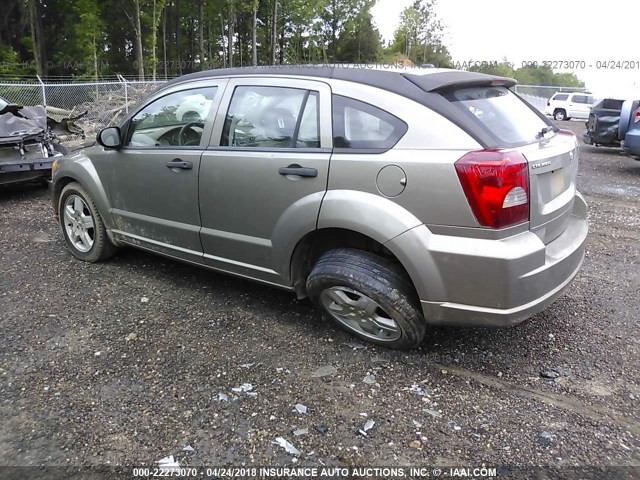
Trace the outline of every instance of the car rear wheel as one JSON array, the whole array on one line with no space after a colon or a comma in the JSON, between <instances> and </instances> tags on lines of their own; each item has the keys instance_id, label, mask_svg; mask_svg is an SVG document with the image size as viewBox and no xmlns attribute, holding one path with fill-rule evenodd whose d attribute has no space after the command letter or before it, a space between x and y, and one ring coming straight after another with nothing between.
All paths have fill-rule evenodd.
<instances>
[{"instance_id":1,"label":"car rear wheel","mask_svg":"<svg viewBox=\"0 0 640 480\"><path fill-rule=\"evenodd\" d=\"M59 219L65 240L72 254L78 259L89 262L95 262L107 259L115 254L116 248L110 241L106 233L106 229L93 200L80 184L74 182L65 186L61 194L58 206Z\"/></svg>"},{"instance_id":2,"label":"car rear wheel","mask_svg":"<svg viewBox=\"0 0 640 480\"><path fill-rule=\"evenodd\" d=\"M426 325L413 286L403 271L391 262L368 252L347 248L331 250L323 254L318 260L307 279L307 294L323 313L344 329L366 341L393 349L411 349L417 347L422 341L426 332Z\"/></svg>"},{"instance_id":3,"label":"car rear wheel","mask_svg":"<svg viewBox=\"0 0 640 480\"><path fill-rule=\"evenodd\" d=\"M558 121L562 121L567 120L569 119L566 117L566 111L563 109L556 109L554 112L554 119Z\"/></svg>"}]
</instances>

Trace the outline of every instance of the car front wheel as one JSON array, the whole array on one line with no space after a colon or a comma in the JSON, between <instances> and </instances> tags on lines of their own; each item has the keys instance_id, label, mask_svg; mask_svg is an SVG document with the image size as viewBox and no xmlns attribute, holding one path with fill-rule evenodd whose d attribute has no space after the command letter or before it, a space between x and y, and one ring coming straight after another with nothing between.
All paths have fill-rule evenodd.
<instances>
[{"instance_id":1,"label":"car front wheel","mask_svg":"<svg viewBox=\"0 0 640 480\"><path fill-rule=\"evenodd\" d=\"M74 182L65 186L61 193L58 208L59 220L65 240L72 254L78 259L89 262L95 262L107 259L115 253L116 247L110 242L104 225L93 200L80 184Z\"/></svg>"},{"instance_id":2,"label":"car front wheel","mask_svg":"<svg viewBox=\"0 0 640 480\"><path fill-rule=\"evenodd\" d=\"M413 286L403 271L391 262L368 252L352 249L341 248L326 252L318 260L307 279L307 292L310 298L320 309L323 313L344 329L366 341L390 348L405 350L415 348L422 342L427 329Z\"/></svg>"}]
</instances>

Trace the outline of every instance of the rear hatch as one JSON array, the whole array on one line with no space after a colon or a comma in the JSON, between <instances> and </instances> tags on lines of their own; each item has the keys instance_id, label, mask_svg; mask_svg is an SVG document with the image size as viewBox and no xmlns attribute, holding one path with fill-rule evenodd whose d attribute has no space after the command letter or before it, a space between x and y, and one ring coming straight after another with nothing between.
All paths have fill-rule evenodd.
<instances>
[{"instance_id":1,"label":"rear hatch","mask_svg":"<svg viewBox=\"0 0 640 480\"><path fill-rule=\"evenodd\" d=\"M449 88L441 93L457 111L459 115L471 118L478 128L475 136L488 151L517 152L523 156L528 164L529 186L528 196L529 204L529 228L546 244L558 237L566 229L572 210L576 189L576 183L578 166L577 153L578 144L572 132L558 130L539 112L504 86L490 84L483 86L461 86L457 88Z\"/></svg>"},{"instance_id":2,"label":"rear hatch","mask_svg":"<svg viewBox=\"0 0 640 480\"><path fill-rule=\"evenodd\" d=\"M553 132L548 139L518 148L528 161L529 165L530 199L530 229L540 237L546 245L563 233L567 226L573 207L573 201L575 196L578 167L577 151L578 145L572 131L567 134Z\"/></svg>"}]
</instances>

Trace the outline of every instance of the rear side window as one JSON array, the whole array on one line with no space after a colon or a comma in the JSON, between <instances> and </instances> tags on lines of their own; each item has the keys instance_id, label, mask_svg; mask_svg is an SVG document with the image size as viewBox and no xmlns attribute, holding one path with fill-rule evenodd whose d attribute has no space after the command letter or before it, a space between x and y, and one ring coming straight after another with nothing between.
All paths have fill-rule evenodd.
<instances>
[{"instance_id":1,"label":"rear side window","mask_svg":"<svg viewBox=\"0 0 640 480\"><path fill-rule=\"evenodd\" d=\"M496 146L505 147L516 147L537 141L536 137L543 128L550 126L532 109L535 108L527 104L505 87L484 86L464 88L443 93L443 95L461 114L471 118L495 140Z\"/></svg>"},{"instance_id":2,"label":"rear side window","mask_svg":"<svg viewBox=\"0 0 640 480\"><path fill-rule=\"evenodd\" d=\"M568 99L568 95L566 94L559 94L553 97L554 102L555 101L565 101Z\"/></svg>"},{"instance_id":3,"label":"rear side window","mask_svg":"<svg viewBox=\"0 0 640 480\"><path fill-rule=\"evenodd\" d=\"M370 150L384 151L393 147L407 131L406 123L389 113L369 104L346 97L333 94L333 141L335 149L364 150Z\"/></svg>"}]
</instances>

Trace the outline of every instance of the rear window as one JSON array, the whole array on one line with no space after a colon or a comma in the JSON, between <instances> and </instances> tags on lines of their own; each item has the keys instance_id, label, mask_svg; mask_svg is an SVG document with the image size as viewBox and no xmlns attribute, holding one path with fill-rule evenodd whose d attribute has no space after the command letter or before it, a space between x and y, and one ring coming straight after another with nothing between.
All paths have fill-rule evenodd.
<instances>
[{"instance_id":1,"label":"rear window","mask_svg":"<svg viewBox=\"0 0 640 480\"><path fill-rule=\"evenodd\" d=\"M546 122L534 111L532 107L505 87L484 86L486 87L470 87L447 92L443 94L462 115L473 118L475 122L493 138L496 144L501 147L516 147L537 141L536 136L542 129L550 125Z\"/></svg>"},{"instance_id":2,"label":"rear window","mask_svg":"<svg viewBox=\"0 0 640 480\"><path fill-rule=\"evenodd\" d=\"M596 107L598 108L616 110L622 110L623 100L611 99L603 99Z\"/></svg>"},{"instance_id":3,"label":"rear window","mask_svg":"<svg viewBox=\"0 0 640 480\"><path fill-rule=\"evenodd\" d=\"M392 148L407 131L407 124L393 115L385 111L366 103L338 95L333 95L333 141L335 149L346 149L342 151L356 153L357 150L376 151L383 151Z\"/></svg>"}]
</instances>

